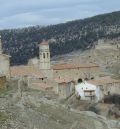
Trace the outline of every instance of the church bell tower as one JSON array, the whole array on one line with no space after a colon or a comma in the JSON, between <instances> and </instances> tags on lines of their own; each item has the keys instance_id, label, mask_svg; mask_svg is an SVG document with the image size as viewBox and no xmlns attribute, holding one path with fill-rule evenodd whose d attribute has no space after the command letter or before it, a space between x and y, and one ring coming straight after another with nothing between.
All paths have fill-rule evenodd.
<instances>
[{"instance_id":1,"label":"church bell tower","mask_svg":"<svg viewBox=\"0 0 120 129\"><path fill-rule=\"evenodd\" d=\"M49 45L48 41L43 40L41 44L40 42L39 49L39 69L42 70L49 70L50 68L50 54Z\"/></svg>"}]
</instances>

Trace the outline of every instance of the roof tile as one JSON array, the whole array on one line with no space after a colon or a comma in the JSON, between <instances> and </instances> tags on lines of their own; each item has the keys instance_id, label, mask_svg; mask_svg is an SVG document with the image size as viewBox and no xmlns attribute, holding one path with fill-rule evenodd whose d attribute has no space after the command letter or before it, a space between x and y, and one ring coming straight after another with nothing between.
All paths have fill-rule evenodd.
<instances>
[{"instance_id":1,"label":"roof tile","mask_svg":"<svg viewBox=\"0 0 120 129\"><path fill-rule=\"evenodd\" d=\"M32 76L38 78L45 78L45 77L41 71L33 66L12 66L14 67L10 67L11 75L11 77L22 76Z\"/></svg>"},{"instance_id":2,"label":"roof tile","mask_svg":"<svg viewBox=\"0 0 120 129\"><path fill-rule=\"evenodd\" d=\"M90 80L86 82L96 85L100 85L99 86L101 85L113 83L120 83L120 80L116 80L108 77L101 77L101 78L97 80L93 79L95 80Z\"/></svg>"},{"instance_id":3,"label":"roof tile","mask_svg":"<svg viewBox=\"0 0 120 129\"><path fill-rule=\"evenodd\" d=\"M94 64L56 64L58 65L54 65L52 68L55 70L69 69L73 69L82 68L86 68L99 67L98 65Z\"/></svg>"},{"instance_id":4,"label":"roof tile","mask_svg":"<svg viewBox=\"0 0 120 129\"><path fill-rule=\"evenodd\" d=\"M39 44L42 45L48 45L48 41L44 40Z\"/></svg>"}]
</instances>

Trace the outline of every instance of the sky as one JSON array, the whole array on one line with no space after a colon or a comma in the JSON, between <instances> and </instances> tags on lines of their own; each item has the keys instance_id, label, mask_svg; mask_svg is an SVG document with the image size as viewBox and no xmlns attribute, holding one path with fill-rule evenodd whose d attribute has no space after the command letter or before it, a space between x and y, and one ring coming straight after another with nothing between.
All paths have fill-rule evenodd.
<instances>
[{"instance_id":1,"label":"sky","mask_svg":"<svg viewBox=\"0 0 120 129\"><path fill-rule=\"evenodd\" d=\"M120 10L120 0L0 0L0 29L18 28L37 25L43 26L55 24L62 23L73 20L77 19L81 19L89 17L96 15Z\"/></svg>"}]
</instances>

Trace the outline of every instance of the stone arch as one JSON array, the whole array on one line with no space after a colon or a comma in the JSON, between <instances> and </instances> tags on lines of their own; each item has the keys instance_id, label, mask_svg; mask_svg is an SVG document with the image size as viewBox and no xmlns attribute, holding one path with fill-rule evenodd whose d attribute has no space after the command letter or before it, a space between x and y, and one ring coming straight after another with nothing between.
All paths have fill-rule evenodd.
<instances>
[{"instance_id":1,"label":"stone arch","mask_svg":"<svg viewBox=\"0 0 120 129\"><path fill-rule=\"evenodd\" d=\"M80 77L77 82L80 83L84 82L83 81Z\"/></svg>"}]
</instances>

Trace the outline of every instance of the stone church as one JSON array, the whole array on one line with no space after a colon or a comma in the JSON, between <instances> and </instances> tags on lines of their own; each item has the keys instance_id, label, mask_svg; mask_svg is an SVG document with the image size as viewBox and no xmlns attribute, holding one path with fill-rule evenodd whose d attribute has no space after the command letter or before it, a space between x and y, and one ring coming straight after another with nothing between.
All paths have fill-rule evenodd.
<instances>
[{"instance_id":1,"label":"stone church","mask_svg":"<svg viewBox=\"0 0 120 129\"><path fill-rule=\"evenodd\" d=\"M58 94L60 98L67 98L73 94L74 94L75 86L77 84L85 83L87 80L89 84L94 84L95 82L99 82L100 84L97 83L96 86L101 91L104 93L102 87L108 86L109 88L109 82L111 83L112 87L113 88L114 88L113 83L115 83L115 85L119 85L119 82L114 81L112 82L108 81L108 83L105 82L105 84L102 83L103 81L99 79L100 71L100 69L98 65L89 63L90 64L73 64L75 63L68 64L68 63L52 65L50 57L50 53L49 44L47 41L43 40L42 43L39 44L39 58L30 59L28 62L28 65L22 66L16 66L10 67L11 74L11 78L15 78L19 79L23 78L25 79L27 83L29 88L36 89L43 89L41 90L51 89L57 94ZM91 97L91 89L90 90L89 89L89 88L85 90L85 94L87 92L88 98L89 94ZM112 91L116 90L118 89L114 89ZM89 82L90 80L93 82ZM105 91L107 91L106 88Z\"/></svg>"},{"instance_id":2,"label":"stone church","mask_svg":"<svg viewBox=\"0 0 120 129\"><path fill-rule=\"evenodd\" d=\"M43 40L42 43L39 44L39 59L35 58L28 61L28 65L36 67L49 79L60 78L69 78L67 77L74 79L76 81L78 81L80 79L84 80L85 79L93 79L99 76L99 66L95 64L66 64L68 63L62 64L57 64L52 66L51 63L50 56L50 52L49 45L48 41Z\"/></svg>"}]
</instances>

